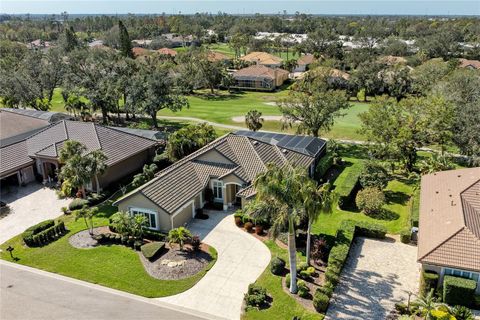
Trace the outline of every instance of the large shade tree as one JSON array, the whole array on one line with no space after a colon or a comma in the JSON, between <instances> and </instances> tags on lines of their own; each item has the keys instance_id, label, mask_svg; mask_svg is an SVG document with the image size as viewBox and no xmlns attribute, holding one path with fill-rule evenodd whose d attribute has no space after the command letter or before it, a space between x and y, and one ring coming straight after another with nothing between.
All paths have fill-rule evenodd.
<instances>
[{"instance_id":1,"label":"large shade tree","mask_svg":"<svg viewBox=\"0 0 480 320\"><path fill-rule=\"evenodd\" d=\"M262 113L257 110L249 110L245 116L245 121L246 125L249 130L256 131L260 130L263 125L263 122Z\"/></svg>"}]
</instances>

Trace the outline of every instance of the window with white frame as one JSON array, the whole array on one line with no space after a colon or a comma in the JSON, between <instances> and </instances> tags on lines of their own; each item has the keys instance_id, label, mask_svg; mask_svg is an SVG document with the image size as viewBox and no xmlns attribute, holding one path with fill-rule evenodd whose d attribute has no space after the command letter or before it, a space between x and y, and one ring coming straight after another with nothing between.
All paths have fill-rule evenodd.
<instances>
[{"instance_id":1,"label":"window with white frame","mask_svg":"<svg viewBox=\"0 0 480 320\"><path fill-rule=\"evenodd\" d=\"M147 227L153 229L157 229L156 214L155 212L147 209L135 208L130 208L130 213L132 216L141 215L145 216L147 220Z\"/></svg>"},{"instance_id":2,"label":"window with white frame","mask_svg":"<svg viewBox=\"0 0 480 320\"><path fill-rule=\"evenodd\" d=\"M213 191L214 199L218 200L222 200L223 198L223 182L218 180L214 180L212 183L212 187Z\"/></svg>"},{"instance_id":3,"label":"window with white frame","mask_svg":"<svg viewBox=\"0 0 480 320\"><path fill-rule=\"evenodd\" d=\"M475 281L478 282L480 276L479 273L472 272L455 269L445 268L444 274L458 277L467 278Z\"/></svg>"}]
</instances>

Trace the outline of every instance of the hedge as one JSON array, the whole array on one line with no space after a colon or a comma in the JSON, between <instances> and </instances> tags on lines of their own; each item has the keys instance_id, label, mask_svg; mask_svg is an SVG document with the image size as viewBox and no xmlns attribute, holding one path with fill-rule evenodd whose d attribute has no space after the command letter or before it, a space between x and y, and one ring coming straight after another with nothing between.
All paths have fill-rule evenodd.
<instances>
[{"instance_id":1,"label":"hedge","mask_svg":"<svg viewBox=\"0 0 480 320\"><path fill-rule=\"evenodd\" d=\"M476 286L476 281L469 279L446 275L443 282L443 301L448 304L453 306L456 305L461 305L469 307L473 304L475 294Z\"/></svg>"},{"instance_id":2,"label":"hedge","mask_svg":"<svg viewBox=\"0 0 480 320\"><path fill-rule=\"evenodd\" d=\"M363 162L357 162L351 166L346 168L342 174L337 180L335 184L335 191L339 198L338 203L339 207L343 209L351 203L356 191L360 188L359 179L364 166Z\"/></svg>"},{"instance_id":3,"label":"hedge","mask_svg":"<svg viewBox=\"0 0 480 320\"><path fill-rule=\"evenodd\" d=\"M405 244L409 244L411 241L411 231L408 229L403 229L400 234L400 241Z\"/></svg>"},{"instance_id":4,"label":"hedge","mask_svg":"<svg viewBox=\"0 0 480 320\"><path fill-rule=\"evenodd\" d=\"M149 259L150 260L154 258L157 254L165 248L165 242L151 242L153 243L148 243L141 246L141 251L145 258Z\"/></svg>"},{"instance_id":5,"label":"hedge","mask_svg":"<svg viewBox=\"0 0 480 320\"><path fill-rule=\"evenodd\" d=\"M89 201L85 199L75 198L77 199L72 200L69 205L68 207L70 211L72 211L77 210L89 205Z\"/></svg>"},{"instance_id":6,"label":"hedge","mask_svg":"<svg viewBox=\"0 0 480 320\"><path fill-rule=\"evenodd\" d=\"M324 312L327 310L329 303L330 298L322 292L318 290L317 290L314 295L313 300L313 305L315 309L319 312Z\"/></svg>"},{"instance_id":7,"label":"hedge","mask_svg":"<svg viewBox=\"0 0 480 320\"><path fill-rule=\"evenodd\" d=\"M326 155L320 159L315 169L315 178L318 180L323 178L327 172L333 165L334 161L334 156L328 154Z\"/></svg>"},{"instance_id":8,"label":"hedge","mask_svg":"<svg viewBox=\"0 0 480 320\"><path fill-rule=\"evenodd\" d=\"M421 277L420 286L419 291L422 296L426 296L432 289L436 289L438 284L439 276L438 274L432 271L423 271Z\"/></svg>"},{"instance_id":9,"label":"hedge","mask_svg":"<svg viewBox=\"0 0 480 320\"><path fill-rule=\"evenodd\" d=\"M27 229L22 235L23 240L26 245L31 247L38 246L42 246L47 244L56 240L61 236L66 233L65 223L61 221L56 225L54 224L54 220L47 220L42 222Z\"/></svg>"}]
</instances>

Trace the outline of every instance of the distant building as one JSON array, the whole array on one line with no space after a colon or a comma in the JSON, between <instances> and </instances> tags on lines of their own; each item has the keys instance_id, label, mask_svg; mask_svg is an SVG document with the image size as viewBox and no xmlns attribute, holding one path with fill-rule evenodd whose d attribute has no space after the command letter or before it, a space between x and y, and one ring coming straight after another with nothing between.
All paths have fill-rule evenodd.
<instances>
[{"instance_id":1,"label":"distant building","mask_svg":"<svg viewBox=\"0 0 480 320\"><path fill-rule=\"evenodd\" d=\"M459 65L460 68L476 69L480 69L480 61L478 60L469 60L461 58L462 59L459 59L460 64Z\"/></svg>"},{"instance_id":2,"label":"distant building","mask_svg":"<svg viewBox=\"0 0 480 320\"><path fill-rule=\"evenodd\" d=\"M45 50L50 48L51 46L52 48L52 43L48 41L40 40L42 39L37 39L27 44L27 48L33 50Z\"/></svg>"},{"instance_id":3,"label":"distant building","mask_svg":"<svg viewBox=\"0 0 480 320\"><path fill-rule=\"evenodd\" d=\"M141 47L135 47L133 48L132 49L133 55L136 57L144 56L149 55L153 52L152 51Z\"/></svg>"},{"instance_id":4,"label":"distant building","mask_svg":"<svg viewBox=\"0 0 480 320\"><path fill-rule=\"evenodd\" d=\"M387 55L389 56L383 56L378 58L378 62L381 63L388 65L394 65L403 64L407 64L407 59L403 57L397 56Z\"/></svg>"},{"instance_id":5,"label":"distant building","mask_svg":"<svg viewBox=\"0 0 480 320\"><path fill-rule=\"evenodd\" d=\"M252 52L240 58L240 60L256 64L261 65L272 68L276 68L281 67L282 63L283 60L281 58L265 52Z\"/></svg>"},{"instance_id":6,"label":"distant building","mask_svg":"<svg viewBox=\"0 0 480 320\"><path fill-rule=\"evenodd\" d=\"M150 39L135 39L131 41L134 45L141 47L146 47L152 43L152 40Z\"/></svg>"},{"instance_id":7,"label":"distant building","mask_svg":"<svg viewBox=\"0 0 480 320\"><path fill-rule=\"evenodd\" d=\"M307 55L302 55L301 57L297 59L297 65L294 70L294 72L304 72L308 70L310 64L311 64L317 61L317 59L311 54L305 54Z\"/></svg>"},{"instance_id":8,"label":"distant building","mask_svg":"<svg viewBox=\"0 0 480 320\"><path fill-rule=\"evenodd\" d=\"M279 87L288 79L289 73L288 71L278 68L273 69L262 65L252 65L252 66L239 70L233 73L233 77L235 82L234 88L243 89L257 90L268 91L272 91Z\"/></svg>"},{"instance_id":9,"label":"distant building","mask_svg":"<svg viewBox=\"0 0 480 320\"><path fill-rule=\"evenodd\" d=\"M231 60L232 59L228 56L222 53L214 51L209 51L207 57L207 59L211 62L226 62Z\"/></svg>"},{"instance_id":10,"label":"distant building","mask_svg":"<svg viewBox=\"0 0 480 320\"><path fill-rule=\"evenodd\" d=\"M177 55L177 51L174 50L169 48L163 47L165 48L161 48L157 50L158 53L164 55L168 55L174 57Z\"/></svg>"}]
</instances>

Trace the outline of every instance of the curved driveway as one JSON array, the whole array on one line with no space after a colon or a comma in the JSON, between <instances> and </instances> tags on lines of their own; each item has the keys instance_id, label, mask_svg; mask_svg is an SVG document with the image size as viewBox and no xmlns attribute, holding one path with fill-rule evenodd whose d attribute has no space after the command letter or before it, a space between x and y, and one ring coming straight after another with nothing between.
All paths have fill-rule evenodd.
<instances>
[{"instance_id":1,"label":"curved driveway","mask_svg":"<svg viewBox=\"0 0 480 320\"><path fill-rule=\"evenodd\" d=\"M192 288L180 294L156 299L172 304L210 314L227 319L240 319L241 305L249 284L255 281L263 272L270 262L271 255L267 247L259 240L236 227L232 213L214 212L207 212L211 217L206 220L193 220L188 227L193 233L199 235L203 241L217 250L218 258L212 269Z\"/></svg>"}]
</instances>

